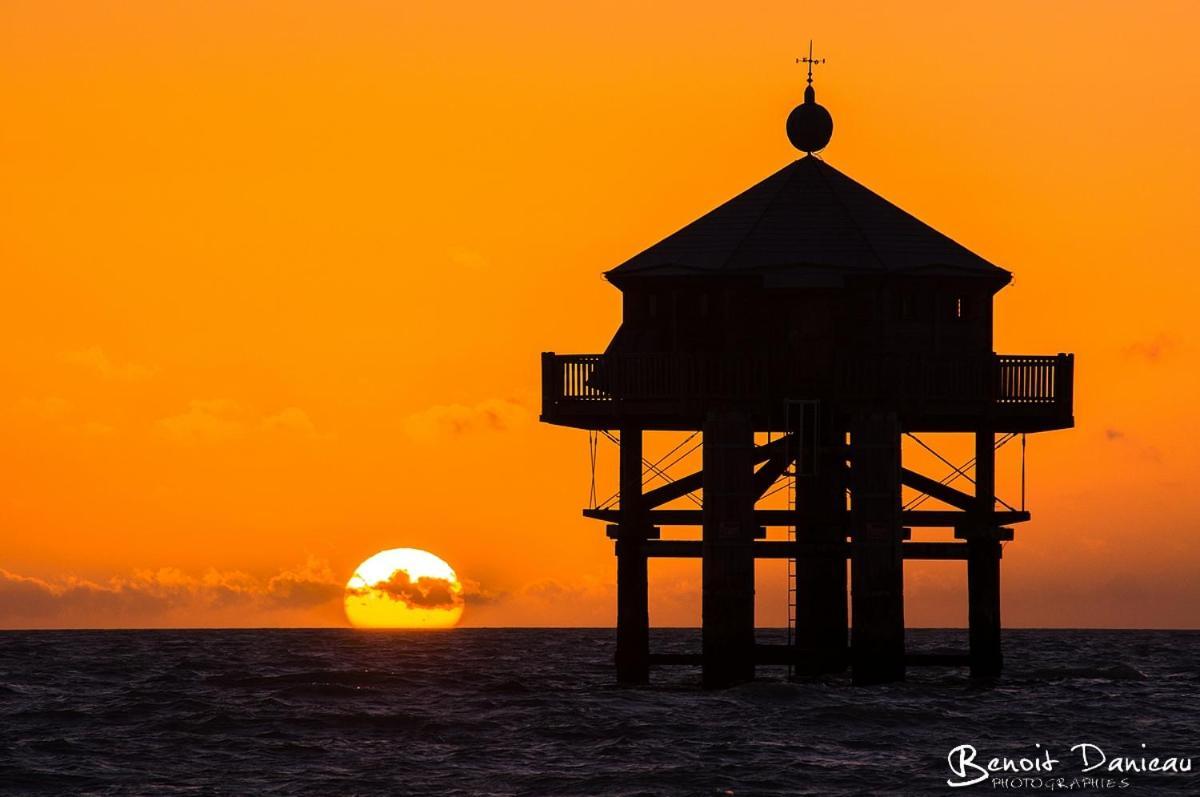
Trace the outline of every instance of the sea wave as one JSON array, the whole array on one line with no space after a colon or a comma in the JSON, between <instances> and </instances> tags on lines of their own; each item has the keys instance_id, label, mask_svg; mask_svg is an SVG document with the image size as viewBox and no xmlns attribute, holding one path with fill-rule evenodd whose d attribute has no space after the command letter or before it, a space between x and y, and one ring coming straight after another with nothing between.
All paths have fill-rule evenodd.
<instances>
[{"instance_id":1,"label":"sea wave","mask_svg":"<svg viewBox=\"0 0 1200 797\"><path fill-rule=\"evenodd\" d=\"M695 667L659 668L648 687L620 688L614 685L612 630L462 629L444 633L361 633L345 630L74 632L4 632L0 640L0 794L674 795L948 794L946 754L962 743L994 755L1029 755L1036 744L1064 755L1074 743L1089 742L1108 750L1198 757L1194 715L1200 704L1200 633L1160 631L1006 631L1006 676L994 682L975 682L958 668L914 668L904 683L856 689L844 675L790 682L781 668L762 667L758 681L716 692L702 691ZM1200 793L1200 782L1191 776L1131 775L1129 793ZM910 631L910 646L930 653L962 647L962 631ZM700 644L696 630L655 629L652 644L661 651L687 652ZM763 642L780 642L779 632L765 631Z\"/></svg>"}]
</instances>

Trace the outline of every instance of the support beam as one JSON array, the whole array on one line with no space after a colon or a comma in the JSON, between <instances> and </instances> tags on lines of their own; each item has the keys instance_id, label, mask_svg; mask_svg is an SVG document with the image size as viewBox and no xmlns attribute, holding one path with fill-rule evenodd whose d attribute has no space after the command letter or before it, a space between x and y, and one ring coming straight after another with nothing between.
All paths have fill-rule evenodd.
<instances>
[{"instance_id":1,"label":"support beam","mask_svg":"<svg viewBox=\"0 0 1200 797\"><path fill-rule=\"evenodd\" d=\"M702 619L703 684L709 688L725 687L754 677L754 562L752 545L759 526L754 522L753 463L754 452L753 431L748 415L732 410L718 410L710 413L705 422L703 433L704 506L703 510Z\"/></svg>"},{"instance_id":2,"label":"support beam","mask_svg":"<svg viewBox=\"0 0 1200 797\"><path fill-rule=\"evenodd\" d=\"M903 485L910 487L941 501L964 511L973 511L975 507L975 497L906 468L901 468L901 481Z\"/></svg>"},{"instance_id":3,"label":"support beam","mask_svg":"<svg viewBox=\"0 0 1200 797\"><path fill-rule=\"evenodd\" d=\"M910 653L905 656L906 666L958 667L970 665L970 656L966 653ZM754 656L757 664L768 665L797 664L794 651L786 646L776 645L756 645ZM652 666L700 666L704 659L701 654L683 653L652 653L649 658Z\"/></svg>"},{"instance_id":4,"label":"support beam","mask_svg":"<svg viewBox=\"0 0 1200 797\"><path fill-rule=\"evenodd\" d=\"M648 510L686 495L702 488L703 480L703 471L697 471L646 492L643 497L643 504Z\"/></svg>"},{"instance_id":5,"label":"support beam","mask_svg":"<svg viewBox=\"0 0 1200 797\"><path fill-rule=\"evenodd\" d=\"M757 498L761 498L785 472L792 460L786 451L782 450L768 460L754 475L754 492Z\"/></svg>"},{"instance_id":6,"label":"support beam","mask_svg":"<svg viewBox=\"0 0 1200 797\"><path fill-rule=\"evenodd\" d=\"M852 467L851 471L852 529L851 589L853 620L851 657L853 682L862 685L885 683L901 680L905 674L904 642L903 586L900 509L900 428L896 413L874 413L855 416L851 424Z\"/></svg>"},{"instance_id":7,"label":"support beam","mask_svg":"<svg viewBox=\"0 0 1200 797\"><path fill-rule=\"evenodd\" d=\"M755 542L751 547L754 559L781 559L836 558L844 561L851 556L851 545L845 541L829 542L769 540ZM970 554L970 544L963 542L906 542L901 545L904 560L944 560L967 561ZM648 558L701 558L704 544L699 540L667 540L649 539L645 545L645 553Z\"/></svg>"},{"instance_id":8,"label":"support beam","mask_svg":"<svg viewBox=\"0 0 1200 797\"><path fill-rule=\"evenodd\" d=\"M964 526L971 518L971 514L952 510L910 510L899 513L902 526L918 528L951 528ZM656 526L701 526L703 522L702 511L689 509L658 509L647 512L647 523ZM781 527L794 525L803 526L810 521L807 514L801 511L759 509L754 511L754 521L758 526ZM1006 526L1028 521L1031 513L1025 511L993 511L988 524L995 526ZM585 509L582 514L588 518L614 523L619 523L619 511L610 509ZM848 513L844 519L848 526L850 519Z\"/></svg>"},{"instance_id":9,"label":"support beam","mask_svg":"<svg viewBox=\"0 0 1200 797\"><path fill-rule=\"evenodd\" d=\"M639 684L648 682L649 664L648 581L646 548L647 524L641 489L642 467L642 431L634 426L621 429L619 473L620 501L616 547L617 561L617 620L616 663L618 682L625 684Z\"/></svg>"},{"instance_id":10,"label":"support beam","mask_svg":"<svg viewBox=\"0 0 1200 797\"><path fill-rule=\"evenodd\" d=\"M642 529L642 535L644 539L651 540L657 540L661 538L661 530L656 527L646 525ZM617 540L621 538L622 534L622 527L619 525L609 525L606 529L606 536L610 539Z\"/></svg>"},{"instance_id":11,"label":"support beam","mask_svg":"<svg viewBox=\"0 0 1200 797\"><path fill-rule=\"evenodd\" d=\"M988 535L998 541L1005 542L1014 540L1014 530L1010 528L994 527L989 531ZM954 535L956 539L967 540L972 539L976 532L970 525L955 529Z\"/></svg>"},{"instance_id":12,"label":"support beam","mask_svg":"<svg viewBox=\"0 0 1200 797\"><path fill-rule=\"evenodd\" d=\"M995 501L995 462L994 433L989 429L976 432L976 495L975 522L971 524L968 539L970 555L968 561L969 638L972 676L990 678L999 676L1002 666L1000 603L1000 560L1001 556L1000 531L992 520Z\"/></svg>"}]
</instances>

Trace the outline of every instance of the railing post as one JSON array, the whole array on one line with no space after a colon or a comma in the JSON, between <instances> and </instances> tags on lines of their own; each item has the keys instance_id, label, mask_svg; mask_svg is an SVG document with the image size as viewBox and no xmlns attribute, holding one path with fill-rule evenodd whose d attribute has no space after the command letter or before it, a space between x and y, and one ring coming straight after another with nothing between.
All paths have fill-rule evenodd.
<instances>
[{"instance_id":1,"label":"railing post","mask_svg":"<svg viewBox=\"0 0 1200 797\"><path fill-rule=\"evenodd\" d=\"M542 414L546 415L556 401L556 393L561 394L561 380L555 380L555 363L556 357L553 352L543 352L541 356L542 388Z\"/></svg>"},{"instance_id":2,"label":"railing post","mask_svg":"<svg viewBox=\"0 0 1200 797\"><path fill-rule=\"evenodd\" d=\"M1059 353L1056 358L1055 371L1055 404L1065 413L1073 413L1073 376L1074 354Z\"/></svg>"},{"instance_id":3,"label":"railing post","mask_svg":"<svg viewBox=\"0 0 1200 797\"><path fill-rule=\"evenodd\" d=\"M993 353L990 367L986 369L984 380L985 401L990 405L999 402L1004 381L1001 359L999 355Z\"/></svg>"}]
</instances>

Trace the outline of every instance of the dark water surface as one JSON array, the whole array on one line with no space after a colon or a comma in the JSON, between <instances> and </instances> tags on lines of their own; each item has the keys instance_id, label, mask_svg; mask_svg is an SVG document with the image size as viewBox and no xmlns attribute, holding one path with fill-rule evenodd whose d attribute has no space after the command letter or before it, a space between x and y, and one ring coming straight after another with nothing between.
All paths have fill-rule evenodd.
<instances>
[{"instance_id":1,"label":"dark water surface","mask_svg":"<svg viewBox=\"0 0 1200 797\"><path fill-rule=\"evenodd\" d=\"M613 686L612 630L465 629L432 633L319 630L40 632L0 632L0 792L6 794L271 795L596 795L967 794L1002 791L991 784L950 790L946 755L958 744L972 744L987 757L1034 755L1039 742L1062 762L1040 783L1003 791L1046 792L1082 777L1073 744L1095 743L1109 756L1200 756L1200 633L1140 631L1006 631L1006 675L994 687L972 683L960 669L913 669L903 685L854 689L844 677L789 684L779 668L762 668L762 681L720 692L702 693L695 668L657 669L650 688L623 689ZM1125 777L1129 788L1082 788L1085 793L1200 794L1200 776L1096 773L1086 776ZM912 631L909 649L934 650L963 644L962 631ZM656 630L654 649L681 652L697 648L697 631Z\"/></svg>"}]
</instances>

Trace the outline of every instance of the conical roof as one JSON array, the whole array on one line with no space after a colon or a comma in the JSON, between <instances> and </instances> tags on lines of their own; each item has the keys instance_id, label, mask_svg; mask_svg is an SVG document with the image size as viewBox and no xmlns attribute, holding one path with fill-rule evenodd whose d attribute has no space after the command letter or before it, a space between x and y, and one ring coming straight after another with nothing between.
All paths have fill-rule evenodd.
<instances>
[{"instance_id":1,"label":"conical roof","mask_svg":"<svg viewBox=\"0 0 1200 797\"><path fill-rule=\"evenodd\" d=\"M997 290L1011 279L1011 274L977 255L818 158L809 156L796 160L763 181L605 274L618 287L634 279L656 276L718 276L761 275L767 285L796 287L842 284L847 276L888 274L980 277L992 280Z\"/></svg>"}]
</instances>

